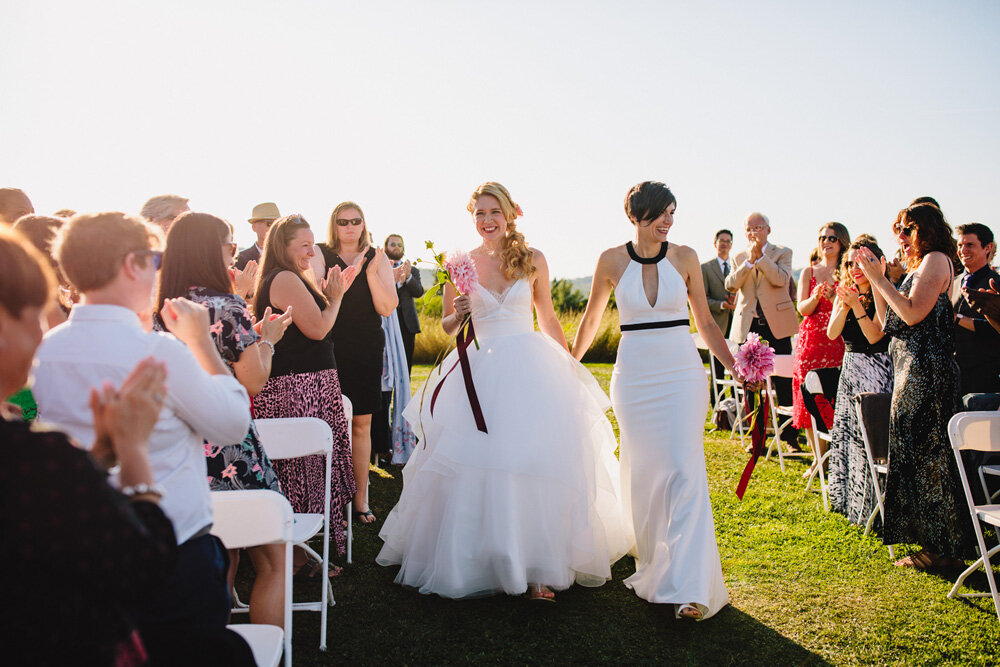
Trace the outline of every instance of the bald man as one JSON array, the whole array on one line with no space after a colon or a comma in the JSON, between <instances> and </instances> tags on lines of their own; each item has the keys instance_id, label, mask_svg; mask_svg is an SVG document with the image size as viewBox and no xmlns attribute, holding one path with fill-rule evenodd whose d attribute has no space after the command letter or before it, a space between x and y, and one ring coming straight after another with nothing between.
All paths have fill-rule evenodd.
<instances>
[{"instance_id":1,"label":"bald man","mask_svg":"<svg viewBox=\"0 0 1000 667\"><path fill-rule=\"evenodd\" d=\"M0 223L5 223L11 225L22 216L34 213L34 209L31 201L23 191L17 188L0 188Z\"/></svg>"}]
</instances>

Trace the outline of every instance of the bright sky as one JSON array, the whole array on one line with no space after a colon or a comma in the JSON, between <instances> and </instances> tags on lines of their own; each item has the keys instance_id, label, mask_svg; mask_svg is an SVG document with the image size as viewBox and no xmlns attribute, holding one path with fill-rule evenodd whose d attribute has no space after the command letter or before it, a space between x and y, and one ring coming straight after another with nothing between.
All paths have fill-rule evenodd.
<instances>
[{"instance_id":1,"label":"bright sky","mask_svg":"<svg viewBox=\"0 0 1000 667\"><path fill-rule=\"evenodd\" d=\"M772 240L795 249L795 266L803 266L823 221L841 220L853 234L869 231L894 250L889 229L897 211L919 194L936 196L952 224L980 221L1000 233L996 196L1000 182L1000 1L693 2L552 0L335 2L331 0L173 0L169 2L4 0L0 7L0 186L23 187L41 214L60 209L137 211L148 196L171 192L190 197L192 207L233 221L242 246L253 238L246 220L254 203L276 201L283 213L302 212L323 237L334 204L348 198L361 203L376 240L399 231L413 258L431 238L440 249L471 248L479 241L465 207L469 193L485 179L504 182L527 215L518 224L530 243L546 252L554 277L589 275L601 250L629 239L632 231L621 206L628 187L645 179L663 180L674 190L679 206L670 241L691 245L707 261L716 228L739 230L748 212L761 210L772 219Z\"/></svg>"}]
</instances>

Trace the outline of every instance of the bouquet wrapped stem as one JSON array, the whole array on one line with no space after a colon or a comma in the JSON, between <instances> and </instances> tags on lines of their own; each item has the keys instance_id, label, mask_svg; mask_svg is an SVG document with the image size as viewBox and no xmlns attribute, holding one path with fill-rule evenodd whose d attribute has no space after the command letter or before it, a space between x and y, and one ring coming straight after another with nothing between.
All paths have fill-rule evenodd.
<instances>
[{"instance_id":1,"label":"bouquet wrapped stem","mask_svg":"<svg viewBox=\"0 0 1000 667\"><path fill-rule=\"evenodd\" d=\"M744 469L736 489L737 498L742 499L757 461L764 451L767 417L770 409L768 393L762 389L744 391L744 399L745 413L750 413L751 457ZM734 371L738 378L749 385L758 386L765 382L774 369L774 350L755 333L751 332L735 356ZM751 408L751 396L755 399Z\"/></svg>"}]
</instances>

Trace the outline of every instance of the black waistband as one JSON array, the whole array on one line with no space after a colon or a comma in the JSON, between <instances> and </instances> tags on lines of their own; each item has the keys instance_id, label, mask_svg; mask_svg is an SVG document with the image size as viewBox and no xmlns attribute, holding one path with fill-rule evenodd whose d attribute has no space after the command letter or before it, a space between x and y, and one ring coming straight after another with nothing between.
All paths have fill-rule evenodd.
<instances>
[{"instance_id":1,"label":"black waistband","mask_svg":"<svg viewBox=\"0 0 1000 667\"><path fill-rule=\"evenodd\" d=\"M689 320L685 319L655 322L631 324L624 324L620 326L622 332L630 331L645 330L669 328L681 326L689 326Z\"/></svg>"}]
</instances>

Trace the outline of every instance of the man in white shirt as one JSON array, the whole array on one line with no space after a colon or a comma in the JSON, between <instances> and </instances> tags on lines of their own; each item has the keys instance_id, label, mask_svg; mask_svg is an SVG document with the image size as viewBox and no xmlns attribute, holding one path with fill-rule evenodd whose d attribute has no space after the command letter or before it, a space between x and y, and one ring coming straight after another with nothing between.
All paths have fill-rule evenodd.
<instances>
[{"instance_id":1,"label":"man in white shirt","mask_svg":"<svg viewBox=\"0 0 1000 667\"><path fill-rule=\"evenodd\" d=\"M736 295L725 288L725 280L732 271L730 256L733 238L732 232L726 228L716 232L713 244L717 251L717 257L709 260L701 265L707 301L714 320L725 337L729 337L736 300ZM722 379L724 369L722 364L716 357L714 361L716 377ZM715 393L722 388L717 387L710 392L711 405L715 405Z\"/></svg>"},{"instance_id":2,"label":"man in white shirt","mask_svg":"<svg viewBox=\"0 0 1000 667\"><path fill-rule=\"evenodd\" d=\"M160 506L173 523L180 549L174 573L164 572L166 584L161 595L151 597L137 619L140 627L168 624L224 628L228 618L230 602L226 578L227 554L218 539L208 533L212 524L212 505L208 487L203 439L221 443L240 443L248 430L250 417L247 393L227 369L213 344L208 328L208 310L184 299L172 301L166 324L174 335L146 332L140 318L149 318L160 259L158 231L137 218L115 212L75 216L62 230L56 244L56 255L66 278L81 292L81 304L74 307L67 322L48 332L37 351L33 375L33 391L39 406L39 418L71 434L84 448L93 448L93 417L88 405L88 388L109 381L118 386L139 361L151 355L167 365L167 392L164 408L148 443L153 475L163 497Z\"/></svg>"}]
</instances>

